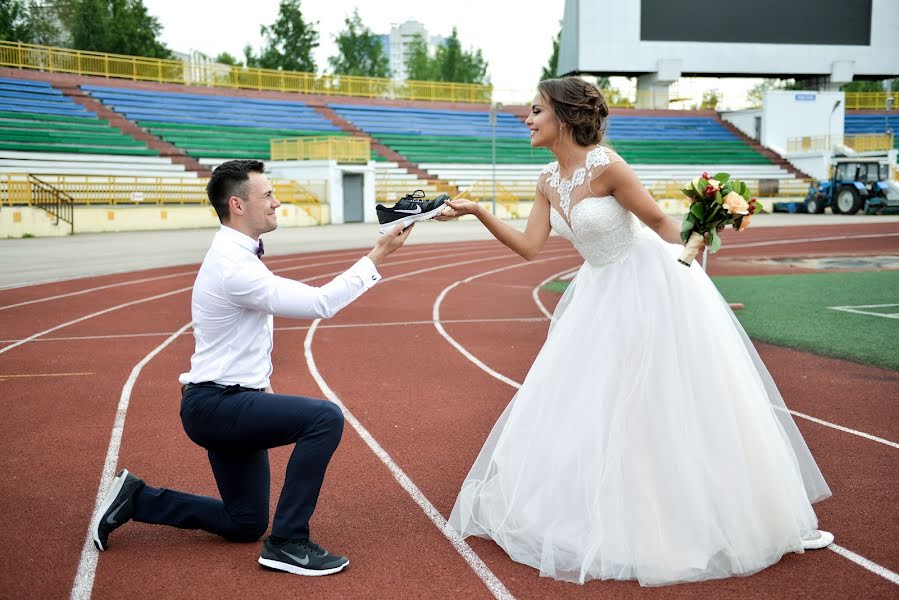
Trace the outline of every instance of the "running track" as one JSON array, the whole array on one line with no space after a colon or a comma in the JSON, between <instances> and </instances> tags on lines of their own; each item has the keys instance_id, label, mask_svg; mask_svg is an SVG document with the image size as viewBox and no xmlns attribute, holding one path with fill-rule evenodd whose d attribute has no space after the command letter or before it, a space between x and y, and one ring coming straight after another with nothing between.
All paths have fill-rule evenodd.
<instances>
[{"instance_id":1,"label":"running track","mask_svg":"<svg viewBox=\"0 0 899 600\"><path fill-rule=\"evenodd\" d=\"M816 507L822 526L836 533L836 548L785 557L777 565L750 577L661 588L641 588L633 582L590 582L583 587L540 578L534 570L512 562L493 543L473 537L463 543L441 528L462 480L491 427L515 391L543 341L556 296L535 290L550 276L575 269L581 262L566 241L552 237L538 260L526 263L493 241L405 247L382 266L383 282L329 322L277 319L274 388L281 392L330 397L349 412L343 441L332 463L312 526L315 539L352 559L348 571L330 578L303 578L264 571L255 562L260 544L230 544L204 533L131 523L111 536L111 549L99 556L85 540L98 492L123 465L153 484L209 495L217 494L204 452L189 441L180 426L178 374L186 369L191 351L189 291L197 268L177 267L0 290L0 377L3 414L0 453L4 473L0 487L0 598L244 598L248 597L385 598L846 598L895 598L899 592L899 522L896 518L899 374L765 345L758 347L792 410L804 416L796 420L835 495ZM776 272L746 264L745 257L897 254L899 231L895 223L852 226L754 229L725 236L725 248L709 262L712 274ZM268 266L281 274L320 284L353 263L360 251L337 251L267 259ZM273 490L280 490L288 448L271 451Z\"/></svg>"}]
</instances>

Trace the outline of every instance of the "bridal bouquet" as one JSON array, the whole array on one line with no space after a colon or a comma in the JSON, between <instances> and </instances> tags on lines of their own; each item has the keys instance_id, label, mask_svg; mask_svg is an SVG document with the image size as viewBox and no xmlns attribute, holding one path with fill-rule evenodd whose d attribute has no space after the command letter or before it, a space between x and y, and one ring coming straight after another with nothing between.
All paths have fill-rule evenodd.
<instances>
[{"instance_id":1,"label":"bridal bouquet","mask_svg":"<svg viewBox=\"0 0 899 600\"><path fill-rule=\"evenodd\" d=\"M711 177L705 171L701 176L694 178L688 186L681 190L691 201L690 209L684 218L681 230L681 236L686 245L678 261L688 267L695 258L705 238L709 251L714 254L721 246L719 231L729 224L740 231L748 228L752 215L759 210L759 205L744 182L732 178L726 173L719 173Z\"/></svg>"}]
</instances>

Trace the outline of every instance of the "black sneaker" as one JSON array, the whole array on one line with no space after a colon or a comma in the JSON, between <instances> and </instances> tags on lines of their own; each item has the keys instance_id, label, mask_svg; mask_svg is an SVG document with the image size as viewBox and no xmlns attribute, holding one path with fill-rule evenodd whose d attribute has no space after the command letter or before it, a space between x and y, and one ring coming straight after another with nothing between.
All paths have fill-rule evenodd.
<instances>
[{"instance_id":1,"label":"black sneaker","mask_svg":"<svg viewBox=\"0 0 899 600\"><path fill-rule=\"evenodd\" d=\"M403 229L415 222L429 219L440 213L443 209L445 201L451 199L447 194L443 194L432 200L424 200L424 193L421 189L405 196L393 206L388 208L378 203L376 210L380 225L379 232L383 234L391 230L396 225L400 223Z\"/></svg>"},{"instance_id":2,"label":"black sneaker","mask_svg":"<svg viewBox=\"0 0 899 600\"><path fill-rule=\"evenodd\" d=\"M142 480L128 472L123 468L113 480L100 508L98 519L92 524L91 533L94 543L98 550L103 551L108 547L108 537L111 532L133 518L135 508L134 497L145 484Z\"/></svg>"},{"instance_id":3,"label":"black sneaker","mask_svg":"<svg viewBox=\"0 0 899 600\"><path fill-rule=\"evenodd\" d=\"M339 572L348 566L349 561L346 557L334 555L310 540L288 542L280 546L271 543L270 537L265 537L262 549L258 562L268 568L306 576L322 576Z\"/></svg>"}]
</instances>

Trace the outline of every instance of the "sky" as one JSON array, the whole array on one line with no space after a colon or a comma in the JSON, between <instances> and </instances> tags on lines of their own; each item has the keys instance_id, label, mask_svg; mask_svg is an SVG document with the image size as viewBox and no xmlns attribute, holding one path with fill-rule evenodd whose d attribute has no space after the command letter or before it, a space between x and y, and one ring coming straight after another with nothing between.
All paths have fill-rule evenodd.
<instances>
[{"instance_id":1,"label":"sky","mask_svg":"<svg viewBox=\"0 0 899 600\"><path fill-rule=\"evenodd\" d=\"M499 102L529 104L542 71L550 57L553 39L559 30L565 0L544 0L532 3L497 0L410 1L404 0L301 0L301 11L306 20L317 24L320 45L314 56L320 72L328 66L328 57L337 54L333 37L345 28L344 20L357 7L363 22L376 34L388 34L392 25L414 20L423 24L430 35L448 37L455 25L464 50L480 49L488 64L488 75L495 88L494 96ZM149 12L163 25L161 39L172 51L186 53L196 50L213 57L224 51L242 60L244 47L249 43L257 52L263 44L260 27L273 24L278 14L279 0L254 0L240 3L241 9L225 9L238 4L223 0L143 0Z\"/></svg>"}]
</instances>

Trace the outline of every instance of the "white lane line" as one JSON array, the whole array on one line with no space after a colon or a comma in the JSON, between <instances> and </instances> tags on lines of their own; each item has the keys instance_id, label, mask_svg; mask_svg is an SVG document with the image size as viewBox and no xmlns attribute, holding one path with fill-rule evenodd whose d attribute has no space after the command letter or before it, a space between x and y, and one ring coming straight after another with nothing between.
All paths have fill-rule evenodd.
<instances>
[{"instance_id":1,"label":"white lane line","mask_svg":"<svg viewBox=\"0 0 899 600\"><path fill-rule=\"evenodd\" d=\"M824 426L848 433L873 441L895 448L899 449L899 443L882 438L860 431L836 424L828 422L794 410L788 409L790 413L796 416Z\"/></svg>"},{"instance_id":2,"label":"white lane line","mask_svg":"<svg viewBox=\"0 0 899 600\"><path fill-rule=\"evenodd\" d=\"M66 298L98 291L114 288L190 275L197 275L199 264L195 269L172 274L150 277L103 285L56 295L29 300L8 305L0 306L0 311L33 304ZM350 258L359 254L358 252L349 256L321 262L301 264L277 269L278 273L308 268L344 263ZM266 263L271 269L271 265L278 263L295 262L297 258L267 259ZM443 252L434 250L438 256ZM388 262L381 266L391 266Z\"/></svg>"},{"instance_id":3,"label":"white lane line","mask_svg":"<svg viewBox=\"0 0 899 600\"><path fill-rule=\"evenodd\" d=\"M196 270L192 271L186 271L168 275L132 280L99 286L71 292L30 300L8 305L0 306L0 311L27 305L66 298L79 295L102 290L136 284L178 277L192 274L196 274Z\"/></svg>"},{"instance_id":4,"label":"white lane line","mask_svg":"<svg viewBox=\"0 0 899 600\"><path fill-rule=\"evenodd\" d=\"M71 320L25 338L19 340L0 349L0 354L34 340L59 329L123 308L166 297L192 289L193 285L164 293L124 303ZM406 264L416 262L421 262L421 256L411 259L382 264L381 267ZM312 277L312 279L337 276L345 271L342 270ZM273 273L281 273L290 270L294 270L298 267L288 267L281 269L274 270ZM479 262L483 260L493 260L493 258L486 258L468 262ZM467 254L481 252L474 250L464 253ZM412 273L418 273L424 271L416 271Z\"/></svg>"},{"instance_id":5,"label":"white lane line","mask_svg":"<svg viewBox=\"0 0 899 600\"><path fill-rule=\"evenodd\" d=\"M444 518L404 471L399 467L386 451L348 409L337 395L327 384L317 369L312 350L312 341L318 324L321 320L316 320L310 328L304 342L305 356L309 370L325 397L339 406L343 412L345 419L354 429L366 444L388 469L394 478L457 551L490 591L496 599L512 600L514 597L499 579L456 531L452 529Z\"/></svg>"},{"instance_id":6,"label":"white lane line","mask_svg":"<svg viewBox=\"0 0 899 600\"><path fill-rule=\"evenodd\" d=\"M539 310L549 319L552 320L552 313L548 310L539 297L539 291L548 283L562 276L576 271L580 269L580 267L569 268L554 274L541 281L532 291L532 297Z\"/></svg>"},{"instance_id":7,"label":"white lane line","mask_svg":"<svg viewBox=\"0 0 899 600\"><path fill-rule=\"evenodd\" d=\"M899 585L899 575L891 570L876 563L860 555L834 543L827 548L867 570L880 576L895 584Z\"/></svg>"},{"instance_id":8,"label":"white lane line","mask_svg":"<svg viewBox=\"0 0 899 600\"><path fill-rule=\"evenodd\" d=\"M321 319L316 319L311 325L304 342L305 355L309 370L325 397L337 404L345 414L346 419L375 454L385 465L397 481L461 555L493 594L497 599L514 599L512 595L458 533L453 530L442 516L412 481L346 407L337 395L327 384L318 370L312 352L312 341ZM391 281L427 272L486 261L507 258L507 256L495 256L482 259L463 261L413 271L382 279L381 284ZM570 249L546 252L549 253L564 252L565 256L554 257L546 260L573 257ZM524 266L531 263L522 263L513 266Z\"/></svg>"},{"instance_id":9,"label":"white lane line","mask_svg":"<svg viewBox=\"0 0 899 600\"><path fill-rule=\"evenodd\" d=\"M122 339L149 337L167 337L173 332L157 332L155 333L142 333L81 336L44 337L34 340L35 343L64 341L76 341ZM320 325L319 329L335 329L379 327L399 327L423 325L431 326L435 323L431 320L421 320L417 321L405 321L335 324ZM519 318L467 319L458 319L442 320L443 323L452 324L515 322L542 322L548 320L544 317L523 317ZM304 326L297 326L275 327L274 331L278 332L287 331L308 331L309 325ZM10 343L19 341L17 338L8 340L0 340L0 343ZM188 331L181 335L191 335Z\"/></svg>"},{"instance_id":10,"label":"white lane line","mask_svg":"<svg viewBox=\"0 0 899 600\"><path fill-rule=\"evenodd\" d=\"M55 326L6 346L0 349L0 354L27 343L44 335L71 325L123 308L151 301L187 291L192 287L184 287L168 292L124 303L71 320Z\"/></svg>"},{"instance_id":11,"label":"white lane line","mask_svg":"<svg viewBox=\"0 0 899 600\"><path fill-rule=\"evenodd\" d=\"M88 525L88 530L70 596L73 600L90 600L99 554L94 548L90 528L101 505L103 496L113 477L118 459L125 419L133 387L142 368L154 357L189 328L192 323L187 323L141 360L133 369L123 388L99 485L93 513ZM464 264L496 259L497 257L486 258L429 268L398 275L383 280L397 279L413 274ZM306 278L302 282L307 282L337 275L345 271L339 271ZM421 261L417 258L410 260L393 262L399 264ZM496 597L512 599L512 595ZM311 334L318 319L309 330ZM79 320L87 319L95 315L89 315ZM134 303L151 300L148 298ZM114 307L102 312L110 312ZM177 290L167 295L184 290Z\"/></svg>"},{"instance_id":12,"label":"white lane line","mask_svg":"<svg viewBox=\"0 0 899 600\"><path fill-rule=\"evenodd\" d=\"M445 289L435 302L433 310L435 325L447 341L474 364L493 377L507 384L516 389L520 389L521 384L510 379L504 375L493 370L481 361L439 327L439 305L449 290L461 283L497 272L505 269L494 269L455 283ZM896 583L896 574L878 564L852 552L837 546L841 550L833 549L838 553L874 573ZM818 419L789 409L790 413L813 422L893 447L899 448L899 444L868 434Z\"/></svg>"},{"instance_id":13,"label":"white lane line","mask_svg":"<svg viewBox=\"0 0 899 600\"><path fill-rule=\"evenodd\" d=\"M144 357L141 361L134 366L122 390L101 475L100 482L90 523L96 519L106 491L114 476L119 454L126 415L134 385L143 367L154 357L190 327L192 323L187 323ZM94 547L89 526L70 596L74 600L87 600L91 596L99 553Z\"/></svg>"},{"instance_id":14,"label":"white lane line","mask_svg":"<svg viewBox=\"0 0 899 600\"><path fill-rule=\"evenodd\" d=\"M449 292L457 286L479 278L512 269L539 263L566 258L572 258L571 254L564 256L560 256L507 266L491 270L457 281L443 289L435 301L432 310L432 317L436 330L442 337L470 361L495 378L515 388L520 388L520 384L491 368L471 353L453 338L444 328L440 319L440 306ZM549 314L544 307L544 314Z\"/></svg>"},{"instance_id":15,"label":"white lane line","mask_svg":"<svg viewBox=\"0 0 899 600\"><path fill-rule=\"evenodd\" d=\"M866 308L890 308L899 306L899 304L891 304L858 305L836 306L827 307L828 309L838 311L869 316L895 319L899 318L899 313L884 313L873 311L859 310Z\"/></svg>"},{"instance_id":16,"label":"white lane line","mask_svg":"<svg viewBox=\"0 0 899 600\"><path fill-rule=\"evenodd\" d=\"M817 242L847 240L873 238L890 237L899 236L899 233L886 233L882 234L865 234L806 238L779 240L773 240L756 242L727 244L722 250L728 249L758 247L764 246L797 244Z\"/></svg>"}]
</instances>

